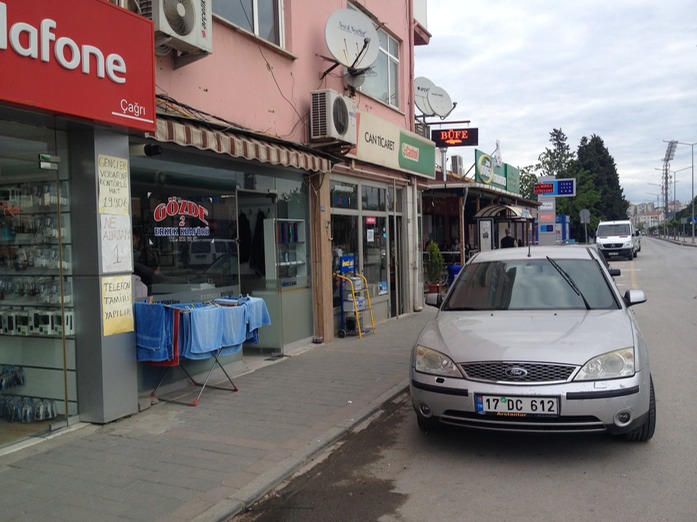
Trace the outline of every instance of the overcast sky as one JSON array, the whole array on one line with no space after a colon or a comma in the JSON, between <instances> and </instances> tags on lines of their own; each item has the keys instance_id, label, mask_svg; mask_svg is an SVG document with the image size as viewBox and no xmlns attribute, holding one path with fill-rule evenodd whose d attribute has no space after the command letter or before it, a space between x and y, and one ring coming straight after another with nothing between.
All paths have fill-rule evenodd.
<instances>
[{"instance_id":1,"label":"overcast sky","mask_svg":"<svg viewBox=\"0 0 697 522\"><path fill-rule=\"evenodd\" d=\"M550 147L550 131L558 127L566 134L571 151L576 152L582 136L598 135L614 159L626 199L632 202L655 201L661 184L663 161L669 139L690 143L697 143L697 1L689 0L428 0L428 29L432 36L429 46L416 47L416 76L424 76L446 91L457 107L445 121L470 120L470 126L479 128L479 149L491 153L499 139L503 161L520 168L536 163L541 152ZM678 147L669 170L677 171L676 198L686 203L691 200L692 148L684 145ZM462 154L466 170L474 161L473 147L451 148L448 155ZM427 119L432 123L442 121L437 117Z\"/></svg>"}]
</instances>

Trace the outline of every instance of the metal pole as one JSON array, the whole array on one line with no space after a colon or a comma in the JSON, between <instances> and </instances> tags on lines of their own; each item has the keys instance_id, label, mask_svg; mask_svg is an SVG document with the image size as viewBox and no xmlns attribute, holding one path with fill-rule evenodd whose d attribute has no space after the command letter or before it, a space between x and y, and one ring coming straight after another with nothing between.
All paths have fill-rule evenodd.
<instances>
[{"instance_id":1,"label":"metal pole","mask_svg":"<svg viewBox=\"0 0 697 522\"><path fill-rule=\"evenodd\" d=\"M691 241L694 245L695 241L695 205L694 182L694 146L697 145L697 142L693 143L679 142L676 143L692 147L691 148L691 157L692 155L691 166L692 173L691 180L691 184L692 202L691 206L692 210L691 231Z\"/></svg>"},{"instance_id":2,"label":"metal pole","mask_svg":"<svg viewBox=\"0 0 697 522\"><path fill-rule=\"evenodd\" d=\"M695 241L695 144L693 143L690 147L692 150L692 243L696 242Z\"/></svg>"}]
</instances>

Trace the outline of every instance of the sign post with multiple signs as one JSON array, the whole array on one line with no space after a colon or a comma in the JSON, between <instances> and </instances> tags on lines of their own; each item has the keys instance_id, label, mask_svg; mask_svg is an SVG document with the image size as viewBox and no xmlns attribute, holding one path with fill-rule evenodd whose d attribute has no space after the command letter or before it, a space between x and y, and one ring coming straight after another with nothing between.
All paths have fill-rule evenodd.
<instances>
[{"instance_id":1,"label":"sign post with multiple signs","mask_svg":"<svg viewBox=\"0 0 697 522\"><path fill-rule=\"evenodd\" d=\"M551 245L556 244L561 237L561 228L556 222L556 197L572 197L576 195L576 181L574 178L562 179L557 179L553 177L541 177L538 183L534 183L533 192L538 195L541 205L538 211L538 241L540 245Z\"/></svg>"}]
</instances>

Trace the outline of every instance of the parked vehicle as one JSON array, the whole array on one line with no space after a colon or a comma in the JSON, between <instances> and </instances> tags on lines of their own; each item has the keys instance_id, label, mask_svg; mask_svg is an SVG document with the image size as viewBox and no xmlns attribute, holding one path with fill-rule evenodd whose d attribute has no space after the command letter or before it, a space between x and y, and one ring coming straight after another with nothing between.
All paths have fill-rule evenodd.
<instances>
[{"instance_id":1,"label":"parked vehicle","mask_svg":"<svg viewBox=\"0 0 697 522\"><path fill-rule=\"evenodd\" d=\"M599 223L596 233L596 242L601 252L606 258L615 257L624 257L630 260L636 257L640 249L640 234L634 227L630 220L618 220L616 221L604 221Z\"/></svg>"},{"instance_id":2,"label":"parked vehicle","mask_svg":"<svg viewBox=\"0 0 697 522\"><path fill-rule=\"evenodd\" d=\"M621 295L606 264L594 246L569 245L495 250L477 254L462 269L442 302L439 294L428 294L425 303L441 307L438 314L427 324L413 346L411 361L410 392L419 427L425 432L443 424L479 429L532 432L607 432L637 441L647 441L653 436L656 419L656 407L647 346L628 307L647 301L643 291L631 289Z\"/></svg>"},{"instance_id":3,"label":"parked vehicle","mask_svg":"<svg viewBox=\"0 0 697 522\"><path fill-rule=\"evenodd\" d=\"M189 248L189 256L188 263L192 266L205 266L210 265L218 258L224 254L236 254L236 246L234 240L226 239L206 239L204 240L197 240L190 243Z\"/></svg>"}]
</instances>

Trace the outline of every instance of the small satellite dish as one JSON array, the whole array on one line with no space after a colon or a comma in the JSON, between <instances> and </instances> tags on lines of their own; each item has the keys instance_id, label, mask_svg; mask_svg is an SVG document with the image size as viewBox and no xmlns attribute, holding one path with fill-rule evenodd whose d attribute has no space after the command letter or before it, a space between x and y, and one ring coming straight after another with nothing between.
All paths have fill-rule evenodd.
<instances>
[{"instance_id":1,"label":"small satellite dish","mask_svg":"<svg viewBox=\"0 0 697 522\"><path fill-rule=\"evenodd\" d=\"M430 89L435 87L435 84L430 80L424 77L418 77L414 79L414 89L415 103L418 109L426 116L433 116L435 113L428 101L428 93Z\"/></svg>"},{"instance_id":2,"label":"small satellite dish","mask_svg":"<svg viewBox=\"0 0 697 522\"><path fill-rule=\"evenodd\" d=\"M334 12L328 19L325 26L325 38L327 47L334 58L340 63L350 69L363 69L372 66L379 54L379 36L371 20L365 15L355 9L343 9Z\"/></svg>"},{"instance_id":3,"label":"small satellite dish","mask_svg":"<svg viewBox=\"0 0 697 522\"><path fill-rule=\"evenodd\" d=\"M437 86L432 88L428 91L427 98L429 104L435 113L442 118L446 117L453 109L453 104L451 98L445 90Z\"/></svg>"}]
</instances>

